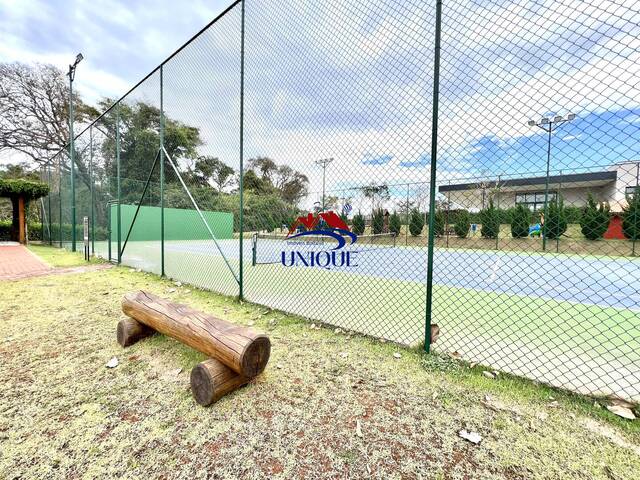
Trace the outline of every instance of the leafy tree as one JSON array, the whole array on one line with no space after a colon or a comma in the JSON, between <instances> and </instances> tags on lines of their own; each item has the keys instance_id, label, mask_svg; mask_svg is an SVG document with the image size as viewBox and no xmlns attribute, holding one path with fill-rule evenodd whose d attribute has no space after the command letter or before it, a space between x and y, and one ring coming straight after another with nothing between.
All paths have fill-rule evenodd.
<instances>
[{"instance_id":1,"label":"leafy tree","mask_svg":"<svg viewBox=\"0 0 640 480\"><path fill-rule=\"evenodd\" d=\"M610 219L609 215L610 211L609 207L605 203L597 204L592 194L589 193L586 206L584 207L580 221L581 229L582 234L589 240L595 240L601 238L606 231L608 227Z\"/></svg>"},{"instance_id":2,"label":"leafy tree","mask_svg":"<svg viewBox=\"0 0 640 480\"><path fill-rule=\"evenodd\" d=\"M37 163L42 165L55 153L66 145L69 137L69 95L68 82L63 72L55 66L47 64L30 65L16 62L14 63L0 63L0 153L7 151L19 152ZM84 103L77 93L74 93L74 119L80 124L98 116L97 111Z\"/></svg>"},{"instance_id":3,"label":"leafy tree","mask_svg":"<svg viewBox=\"0 0 640 480\"><path fill-rule=\"evenodd\" d=\"M529 233L530 222L531 216L531 212L526 206L522 204L518 204L513 211L511 217L511 234L513 238L524 238L528 237Z\"/></svg>"},{"instance_id":4,"label":"leafy tree","mask_svg":"<svg viewBox=\"0 0 640 480\"><path fill-rule=\"evenodd\" d=\"M455 220L454 230L456 234L459 238L465 238L468 236L470 229L470 217L469 212L465 210L462 210L457 213Z\"/></svg>"},{"instance_id":5,"label":"leafy tree","mask_svg":"<svg viewBox=\"0 0 640 480\"><path fill-rule=\"evenodd\" d=\"M215 157L205 156L201 156L196 160L193 173L195 178L198 180L201 185L213 185L220 192L222 192L233 183L235 170Z\"/></svg>"},{"instance_id":6,"label":"leafy tree","mask_svg":"<svg viewBox=\"0 0 640 480\"><path fill-rule=\"evenodd\" d=\"M380 185L376 185L372 183L371 185L365 186L360 189L365 198L370 198L372 201L372 212L377 208L379 208L382 203L390 198L390 194L388 186L385 184Z\"/></svg>"},{"instance_id":7,"label":"leafy tree","mask_svg":"<svg viewBox=\"0 0 640 480\"><path fill-rule=\"evenodd\" d=\"M440 210L436 210L434 222L434 234L439 237L444 236L445 232L446 221L444 213Z\"/></svg>"},{"instance_id":8,"label":"leafy tree","mask_svg":"<svg viewBox=\"0 0 640 480\"><path fill-rule=\"evenodd\" d=\"M623 233L628 239L635 240L640 239L640 187L635 189L635 193L627 198L627 205L624 209L622 214L623 220Z\"/></svg>"},{"instance_id":9,"label":"leafy tree","mask_svg":"<svg viewBox=\"0 0 640 480\"><path fill-rule=\"evenodd\" d=\"M481 212L480 216L482 224L481 231L481 236L485 238L493 239L497 238L499 234L500 222L499 214L498 210L494 206L493 199L489 199L489 207L482 211Z\"/></svg>"},{"instance_id":10,"label":"leafy tree","mask_svg":"<svg viewBox=\"0 0 640 480\"><path fill-rule=\"evenodd\" d=\"M352 224L352 231L357 235L361 235L364 233L365 229L365 220L363 215L359 212L353 217Z\"/></svg>"},{"instance_id":11,"label":"leafy tree","mask_svg":"<svg viewBox=\"0 0 640 480\"><path fill-rule=\"evenodd\" d=\"M557 200L550 203L548 207L547 215L544 222L543 233L549 239L557 239L566 232L568 225L565 213L563 198L560 196Z\"/></svg>"},{"instance_id":12,"label":"leafy tree","mask_svg":"<svg viewBox=\"0 0 640 480\"><path fill-rule=\"evenodd\" d=\"M372 221L372 234L380 234L383 232L384 224L384 213L382 209L377 209L373 212Z\"/></svg>"},{"instance_id":13,"label":"leafy tree","mask_svg":"<svg viewBox=\"0 0 640 480\"><path fill-rule=\"evenodd\" d=\"M417 236L421 235L425 222L424 215L415 207L411 212L409 226L409 231L412 236Z\"/></svg>"},{"instance_id":14,"label":"leafy tree","mask_svg":"<svg viewBox=\"0 0 640 480\"><path fill-rule=\"evenodd\" d=\"M401 227L401 219L399 215L394 211L393 214L390 215L389 220L389 231L397 236L400 235Z\"/></svg>"}]
</instances>

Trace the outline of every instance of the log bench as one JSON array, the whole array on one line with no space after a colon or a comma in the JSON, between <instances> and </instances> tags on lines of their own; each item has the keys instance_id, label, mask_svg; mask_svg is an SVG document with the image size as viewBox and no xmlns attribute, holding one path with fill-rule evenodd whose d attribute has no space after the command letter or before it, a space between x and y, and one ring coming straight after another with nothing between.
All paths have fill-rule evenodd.
<instances>
[{"instance_id":1,"label":"log bench","mask_svg":"<svg viewBox=\"0 0 640 480\"><path fill-rule=\"evenodd\" d=\"M269 338L246 327L236 325L184 305L172 302L145 291L138 291L125 294L122 300L122 310L129 317L120 321L117 328L117 340L123 347L127 347L144 338L158 332L171 337L212 358L197 365L191 372L190 381L193 394L197 402L204 406L209 405L228 393L247 383L264 370L270 355L270 342Z\"/></svg>"}]
</instances>

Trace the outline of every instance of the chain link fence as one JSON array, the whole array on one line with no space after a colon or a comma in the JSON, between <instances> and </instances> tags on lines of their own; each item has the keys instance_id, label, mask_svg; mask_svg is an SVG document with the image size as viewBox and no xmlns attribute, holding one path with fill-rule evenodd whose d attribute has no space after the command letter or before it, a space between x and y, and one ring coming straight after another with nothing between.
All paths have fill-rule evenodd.
<instances>
[{"instance_id":1,"label":"chain link fence","mask_svg":"<svg viewBox=\"0 0 640 480\"><path fill-rule=\"evenodd\" d=\"M43 237L50 244L73 249L72 229L81 240L82 219L89 218L91 252L100 257L349 330L411 346L421 346L574 391L640 399L640 35L640 10L632 1L547 1L427 2L417 0L292 2L238 0L118 101L105 101L105 112L76 136L72 161L66 149L51 159L43 174L52 191L41 207L50 224ZM441 333L433 346L429 333L436 323Z\"/></svg>"}]
</instances>

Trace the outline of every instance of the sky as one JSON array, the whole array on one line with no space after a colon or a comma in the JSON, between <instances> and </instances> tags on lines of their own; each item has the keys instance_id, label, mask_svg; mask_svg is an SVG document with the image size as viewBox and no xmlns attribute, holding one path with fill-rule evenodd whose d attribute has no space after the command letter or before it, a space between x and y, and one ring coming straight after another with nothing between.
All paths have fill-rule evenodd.
<instances>
[{"instance_id":1,"label":"sky","mask_svg":"<svg viewBox=\"0 0 640 480\"><path fill-rule=\"evenodd\" d=\"M577 118L554 132L552 170L567 173L608 169L617 162L640 159L640 7L635 0L458 0L444 3L438 141L438 183L470 181L485 178L541 175L545 168L547 140L541 129L527 126L527 120L574 113ZM246 0L244 159L264 154L305 173L310 179L310 202L319 198L322 187L322 170L314 164L316 159L335 158L326 171L326 189L339 196L368 183L389 183L394 197L407 190L403 185L428 182L430 165L433 68L434 7L423 0L330 1L306 0ZM14 1L0 0L0 61L45 61L64 68L79 50L86 58L78 68L77 88L88 102L121 95L227 5L219 1L199 2ZM240 10L238 6L164 66L164 103L167 116L198 128L204 141L199 154L217 156L237 170L239 163L240 93ZM125 100L159 104L159 76L153 76Z\"/></svg>"}]
</instances>

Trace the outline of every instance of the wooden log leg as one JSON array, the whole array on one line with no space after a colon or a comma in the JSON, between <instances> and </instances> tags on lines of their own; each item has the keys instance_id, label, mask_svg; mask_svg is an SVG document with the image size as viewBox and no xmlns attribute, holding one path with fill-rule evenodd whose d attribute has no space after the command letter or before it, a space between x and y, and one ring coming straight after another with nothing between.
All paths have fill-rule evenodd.
<instances>
[{"instance_id":1,"label":"wooden log leg","mask_svg":"<svg viewBox=\"0 0 640 480\"><path fill-rule=\"evenodd\" d=\"M120 319L117 328L117 342L123 347L127 347L146 337L155 334L154 330L139 322L131 318Z\"/></svg>"},{"instance_id":2,"label":"wooden log leg","mask_svg":"<svg viewBox=\"0 0 640 480\"><path fill-rule=\"evenodd\" d=\"M196 365L192 370L190 376L190 382L193 395L196 401L203 406L208 406L215 402L225 395L235 390L249 382L251 378L242 376L236 373L217 359L210 359Z\"/></svg>"}]
</instances>

